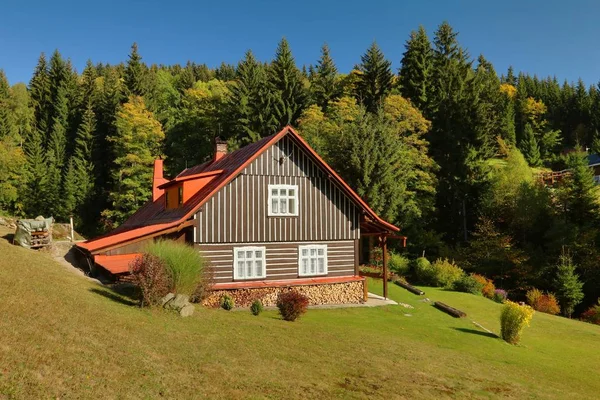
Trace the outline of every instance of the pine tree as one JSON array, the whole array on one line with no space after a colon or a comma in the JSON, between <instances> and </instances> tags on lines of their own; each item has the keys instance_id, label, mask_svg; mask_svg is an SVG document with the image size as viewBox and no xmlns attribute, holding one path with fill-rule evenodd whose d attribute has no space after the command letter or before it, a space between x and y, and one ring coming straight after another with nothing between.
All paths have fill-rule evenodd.
<instances>
[{"instance_id":1,"label":"pine tree","mask_svg":"<svg viewBox=\"0 0 600 400\"><path fill-rule=\"evenodd\" d=\"M321 56L317 64L316 68L310 68L311 73L309 74L310 78L312 96L316 104L324 110L326 110L330 102L339 98L341 94L340 91L337 78L338 72L334 62L330 55L329 47L325 44L321 50Z\"/></svg>"},{"instance_id":2,"label":"pine tree","mask_svg":"<svg viewBox=\"0 0 600 400\"><path fill-rule=\"evenodd\" d=\"M243 60L238 64L235 81L230 87L231 93L228 104L229 111L233 125L233 137L244 142L254 142L275 132L278 127L278 123L273 103L274 98L265 67L257 61L251 51L247 51Z\"/></svg>"},{"instance_id":3,"label":"pine tree","mask_svg":"<svg viewBox=\"0 0 600 400\"><path fill-rule=\"evenodd\" d=\"M147 75L147 70L146 65L142 62L142 58L138 52L138 47L135 41L131 47L131 51L124 73L124 77L125 85L128 91L128 94L138 96L142 96L146 93Z\"/></svg>"},{"instance_id":4,"label":"pine tree","mask_svg":"<svg viewBox=\"0 0 600 400\"><path fill-rule=\"evenodd\" d=\"M297 120L300 116L307 102L307 92L303 82L304 78L301 72L296 65L287 41L284 37L280 42L276 51L275 58L271 64L269 70L269 80L275 100L273 104L278 123L278 129L288 125L295 125Z\"/></svg>"},{"instance_id":5,"label":"pine tree","mask_svg":"<svg viewBox=\"0 0 600 400\"><path fill-rule=\"evenodd\" d=\"M43 52L40 56L32 78L29 85L31 104L34 111L34 128L42 139L42 147L44 144L44 139L49 134L48 132L51 127L51 107L52 103L50 78L48 70L48 64Z\"/></svg>"},{"instance_id":6,"label":"pine tree","mask_svg":"<svg viewBox=\"0 0 600 400\"><path fill-rule=\"evenodd\" d=\"M234 65L228 64L224 62L222 62L220 66L215 70L215 78L224 81L231 81L235 79L236 75L236 69Z\"/></svg>"},{"instance_id":7,"label":"pine tree","mask_svg":"<svg viewBox=\"0 0 600 400\"><path fill-rule=\"evenodd\" d=\"M419 26L418 31L411 32L411 36L405 45L406 50L403 55L399 72L400 91L404 97L409 99L418 109L423 110L427 104L429 95L431 82L430 83L433 64L431 43L423 26Z\"/></svg>"},{"instance_id":8,"label":"pine tree","mask_svg":"<svg viewBox=\"0 0 600 400\"><path fill-rule=\"evenodd\" d=\"M578 148L576 152L570 154L567 160L567 164L570 174L562 183L560 190L560 197L563 203L563 208L567 221L579 227L591 227L596 226L600 217L600 208L597 200L600 193L598 188L595 184L593 170L588 165L586 154Z\"/></svg>"},{"instance_id":9,"label":"pine tree","mask_svg":"<svg viewBox=\"0 0 600 400\"><path fill-rule=\"evenodd\" d=\"M70 158L65 171L62 181L62 186L60 210L58 215L61 219L65 220L73 215L78 205L79 188L77 184L77 178L76 169L73 158Z\"/></svg>"},{"instance_id":10,"label":"pine tree","mask_svg":"<svg viewBox=\"0 0 600 400\"><path fill-rule=\"evenodd\" d=\"M75 148L73 157L71 158L73 165L76 185L78 187L76 207L88 202L93 193L94 183L94 165L93 161L94 135L96 127L96 119L91 104L90 100L84 113L82 121L77 131L77 136L75 142Z\"/></svg>"},{"instance_id":11,"label":"pine tree","mask_svg":"<svg viewBox=\"0 0 600 400\"><path fill-rule=\"evenodd\" d=\"M118 225L145 203L152 196L151 183L154 160L162 154L164 135L161 125L147 109L142 98L137 96L131 96L129 101L121 106L116 117L116 132L114 136L110 136L108 140L113 146L115 157L112 179L113 184L109 197L111 207L103 211L102 215L112 224Z\"/></svg>"},{"instance_id":12,"label":"pine tree","mask_svg":"<svg viewBox=\"0 0 600 400\"><path fill-rule=\"evenodd\" d=\"M385 97L392 89L393 75L391 68L391 62L385 59L384 54L374 41L371 46L361 58L361 63L355 67L360 73L360 78L357 89L357 99L366 107L368 112L376 112Z\"/></svg>"},{"instance_id":13,"label":"pine tree","mask_svg":"<svg viewBox=\"0 0 600 400\"><path fill-rule=\"evenodd\" d=\"M567 255L561 255L557 267L557 273L555 281L556 294L560 304L563 315L567 317L571 317L575 307L583 300L584 294L582 289L584 284L579 281L579 276L575 273L576 267L573 263L571 258Z\"/></svg>"},{"instance_id":14,"label":"pine tree","mask_svg":"<svg viewBox=\"0 0 600 400\"><path fill-rule=\"evenodd\" d=\"M520 144L520 148L523 155L527 161L530 166L536 167L541 165L541 160L540 149L536 138L532 128L530 124L526 124L525 127L523 137Z\"/></svg>"}]
</instances>

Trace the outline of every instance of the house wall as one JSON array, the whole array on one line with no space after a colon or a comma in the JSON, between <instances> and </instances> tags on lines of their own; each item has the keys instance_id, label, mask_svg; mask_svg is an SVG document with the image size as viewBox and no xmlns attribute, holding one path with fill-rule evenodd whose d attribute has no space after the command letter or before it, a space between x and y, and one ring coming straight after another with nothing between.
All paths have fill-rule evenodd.
<instances>
[{"instance_id":1,"label":"house wall","mask_svg":"<svg viewBox=\"0 0 600 400\"><path fill-rule=\"evenodd\" d=\"M196 235L195 242L199 244L226 243L284 242L315 241L357 240L360 236L359 222L360 210L343 192L310 158L289 136L286 136L272 146L247 167L232 181L211 198L199 211L196 216ZM299 216L268 217L268 184L287 184L298 185L299 193Z\"/></svg>"},{"instance_id":2,"label":"house wall","mask_svg":"<svg viewBox=\"0 0 600 400\"><path fill-rule=\"evenodd\" d=\"M316 242L265 242L248 244L233 243L225 244L196 244L195 247L199 250L209 266L213 268L215 283L233 282L233 247L243 247L244 245L265 246L266 264L266 280L281 280L298 278L298 246ZM358 259L358 240L346 240L344 241L325 241L318 244L327 244L327 252L328 276L347 276L358 275L356 259Z\"/></svg>"}]
</instances>

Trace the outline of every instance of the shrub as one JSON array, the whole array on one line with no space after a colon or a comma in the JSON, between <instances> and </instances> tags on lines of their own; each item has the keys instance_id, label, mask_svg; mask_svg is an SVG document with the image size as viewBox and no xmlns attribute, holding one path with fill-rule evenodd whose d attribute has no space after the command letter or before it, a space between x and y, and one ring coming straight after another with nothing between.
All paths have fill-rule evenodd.
<instances>
[{"instance_id":1,"label":"shrub","mask_svg":"<svg viewBox=\"0 0 600 400\"><path fill-rule=\"evenodd\" d=\"M493 281L481 275L477 274L472 274L473 278L479 282L480 282L482 286L481 293L484 297L491 299L495 298L494 297L495 289L496 289L494 283L493 285Z\"/></svg>"},{"instance_id":2,"label":"shrub","mask_svg":"<svg viewBox=\"0 0 600 400\"><path fill-rule=\"evenodd\" d=\"M554 294L550 293L545 294L539 290L535 288L533 288L526 293L526 296L528 304L533 307L534 310L550 314L555 315L560 313L560 308L557 300Z\"/></svg>"},{"instance_id":3,"label":"shrub","mask_svg":"<svg viewBox=\"0 0 600 400\"><path fill-rule=\"evenodd\" d=\"M373 266L380 267L383 265L383 249L380 247L374 247L370 250L369 257L369 264Z\"/></svg>"},{"instance_id":4,"label":"shrub","mask_svg":"<svg viewBox=\"0 0 600 400\"><path fill-rule=\"evenodd\" d=\"M261 301L257 299L251 305L250 309L252 314L256 316L258 316L263 310L263 306Z\"/></svg>"},{"instance_id":5,"label":"shrub","mask_svg":"<svg viewBox=\"0 0 600 400\"><path fill-rule=\"evenodd\" d=\"M418 279L421 283L430 285L433 281L433 275L434 277L433 269L431 264L425 257L420 257L415 260L414 267L415 273Z\"/></svg>"},{"instance_id":6,"label":"shrub","mask_svg":"<svg viewBox=\"0 0 600 400\"><path fill-rule=\"evenodd\" d=\"M499 303L504 303L507 299L507 293L505 290L501 289L495 289L493 297L493 300Z\"/></svg>"},{"instance_id":7,"label":"shrub","mask_svg":"<svg viewBox=\"0 0 600 400\"><path fill-rule=\"evenodd\" d=\"M522 331L524 327L529 325L535 311L529 305L520 305L510 301L506 301L501 313L501 337L507 342L513 344L518 344L520 340Z\"/></svg>"},{"instance_id":8,"label":"shrub","mask_svg":"<svg viewBox=\"0 0 600 400\"><path fill-rule=\"evenodd\" d=\"M226 294L220 298L220 306L224 309L229 311L235 307L235 303L234 299L230 296Z\"/></svg>"},{"instance_id":9,"label":"shrub","mask_svg":"<svg viewBox=\"0 0 600 400\"><path fill-rule=\"evenodd\" d=\"M409 259L397 253L390 252L388 262L389 270L401 276L405 276L409 272L410 268L410 264Z\"/></svg>"},{"instance_id":10,"label":"shrub","mask_svg":"<svg viewBox=\"0 0 600 400\"><path fill-rule=\"evenodd\" d=\"M164 264L158 257L148 254L144 254L134 259L130 265L130 271L134 282L139 288L142 294L142 306L152 306L158 304L162 298L170 292L172 285L172 278L168 270Z\"/></svg>"},{"instance_id":11,"label":"shrub","mask_svg":"<svg viewBox=\"0 0 600 400\"><path fill-rule=\"evenodd\" d=\"M196 288L190 297L190 302L195 303L200 303L207 297L211 290L212 286L214 282L214 270L211 268L204 268L202 273L201 278L196 287Z\"/></svg>"},{"instance_id":12,"label":"shrub","mask_svg":"<svg viewBox=\"0 0 600 400\"><path fill-rule=\"evenodd\" d=\"M469 275L463 275L461 278L454 282L453 289L457 291L479 295L482 295L483 284L481 281L476 279L473 274Z\"/></svg>"},{"instance_id":13,"label":"shrub","mask_svg":"<svg viewBox=\"0 0 600 400\"><path fill-rule=\"evenodd\" d=\"M452 288L454 283L458 280L464 275L464 271L460 268L452 261L450 261L446 258L437 260L432 264L433 272L433 280L432 284L439 287Z\"/></svg>"},{"instance_id":14,"label":"shrub","mask_svg":"<svg viewBox=\"0 0 600 400\"><path fill-rule=\"evenodd\" d=\"M583 313L582 312L581 319L584 321L595 324L600 325L600 300L599 298L598 303L598 304L591 307Z\"/></svg>"},{"instance_id":15,"label":"shrub","mask_svg":"<svg viewBox=\"0 0 600 400\"><path fill-rule=\"evenodd\" d=\"M301 314L305 313L309 302L309 299L304 295L296 291L291 290L291 291L280 293L277 299L277 303L276 304L283 319L287 321L295 321Z\"/></svg>"},{"instance_id":16,"label":"shrub","mask_svg":"<svg viewBox=\"0 0 600 400\"><path fill-rule=\"evenodd\" d=\"M203 277L204 263L200 253L192 247L186 244L169 240L158 240L146 246L146 252L155 256L161 259L171 274L173 282L172 292L192 295L197 288Z\"/></svg>"}]
</instances>

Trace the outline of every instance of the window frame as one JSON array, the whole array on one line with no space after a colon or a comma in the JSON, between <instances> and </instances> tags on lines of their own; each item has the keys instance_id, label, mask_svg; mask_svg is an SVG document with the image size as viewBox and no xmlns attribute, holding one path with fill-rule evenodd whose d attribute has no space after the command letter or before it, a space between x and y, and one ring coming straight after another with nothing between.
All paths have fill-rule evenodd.
<instances>
[{"instance_id":1,"label":"window frame","mask_svg":"<svg viewBox=\"0 0 600 400\"><path fill-rule=\"evenodd\" d=\"M178 207L181 207L183 204L183 185L182 185L178 187Z\"/></svg>"},{"instance_id":2,"label":"window frame","mask_svg":"<svg viewBox=\"0 0 600 400\"><path fill-rule=\"evenodd\" d=\"M265 279L267 275L266 270L267 269L266 262L266 246L240 246L233 248L233 280L236 281L252 280ZM253 252L253 256L252 261L256 261L258 260L255 256L256 251L262 251L262 258L260 259L262 262L262 275L260 276L255 275L248 277L244 275L240 275L238 266L238 262L243 260L238 259L238 252L241 251L247 252L249 251ZM256 266L254 263L253 267L253 271L256 272ZM244 256L244 262L246 259ZM243 266L246 268L246 265Z\"/></svg>"},{"instance_id":3,"label":"window frame","mask_svg":"<svg viewBox=\"0 0 600 400\"><path fill-rule=\"evenodd\" d=\"M301 277L324 276L328 275L328 263L327 244L312 244L310 245L302 245L298 246L298 276ZM311 260L310 251L315 249L317 253L316 260L316 265L315 274L310 273L310 258ZM319 250L323 250L324 269L324 273L318 273L318 267L319 269L318 260L319 259L318 252ZM302 263L304 258L308 258L308 262L307 273L303 273ZM301 251L305 249L308 250L309 254L308 256L303 256Z\"/></svg>"},{"instance_id":4,"label":"window frame","mask_svg":"<svg viewBox=\"0 0 600 400\"><path fill-rule=\"evenodd\" d=\"M288 184L268 184L268 203L267 205L268 211L267 215L270 217L282 217L299 216L299 202L298 185ZM288 201L288 213L274 213L272 207L272 202L274 197L272 193L276 188L278 192L277 198L277 199L281 199L282 197L279 193L279 191L283 189L287 190L294 189L294 196L285 195L285 196ZM293 212L289 213L289 199L294 199L294 208Z\"/></svg>"}]
</instances>

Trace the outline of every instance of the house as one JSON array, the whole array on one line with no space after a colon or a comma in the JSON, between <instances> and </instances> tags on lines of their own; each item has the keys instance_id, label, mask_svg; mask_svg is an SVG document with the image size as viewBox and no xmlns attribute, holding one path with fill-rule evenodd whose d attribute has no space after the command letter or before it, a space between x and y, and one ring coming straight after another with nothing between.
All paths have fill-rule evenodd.
<instances>
[{"instance_id":1,"label":"house","mask_svg":"<svg viewBox=\"0 0 600 400\"><path fill-rule=\"evenodd\" d=\"M399 229L378 216L290 126L277 133L228 154L226 142L216 140L213 160L184 170L171 181L163 177L162 160L155 161L152 199L115 230L103 236L78 244L91 263L116 277L128 274L128 265L143 249L147 243L159 237L192 243L201 253L214 272L213 294L205 302L213 306L224 292L229 293L243 304L258 297L266 304L272 304L278 292L292 286L306 293L313 303L362 302L366 292L365 280L358 273L360 238L377 236L384 246L388 237L405 238L394 235Z\"/></svg>"}]
</instances>

